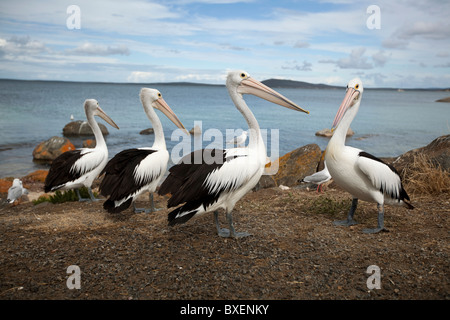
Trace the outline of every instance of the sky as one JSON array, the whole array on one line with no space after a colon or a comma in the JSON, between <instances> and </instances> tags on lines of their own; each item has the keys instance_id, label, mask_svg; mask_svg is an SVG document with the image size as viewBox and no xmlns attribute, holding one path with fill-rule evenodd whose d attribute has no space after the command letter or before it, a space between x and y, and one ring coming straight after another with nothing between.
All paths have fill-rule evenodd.
<instances>
[{"instance_id":1,"label":"sky","mask_svg":"<svg viewBox=\"0 0 450 320\"><path fill-rule=\"evenodd\" d=\"M146 83L183 81L216 84L224 84L228 70L242 69L258 80L276 78L344 86L351 78L360 77L367 87L421 88L450 88L450 0L372 0L366 1L334 0L262 1L252 0L174 0L158 1L136 0L125 1L119 0L45 0L41 1L19 0L0 0L0 78L13 79Z\"/></svg>"}]
</instances>

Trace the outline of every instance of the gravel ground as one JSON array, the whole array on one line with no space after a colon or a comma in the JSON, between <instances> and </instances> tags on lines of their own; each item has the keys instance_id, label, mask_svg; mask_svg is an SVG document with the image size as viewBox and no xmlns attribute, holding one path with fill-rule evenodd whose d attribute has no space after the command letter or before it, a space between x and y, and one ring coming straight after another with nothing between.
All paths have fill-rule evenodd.
<instances>
[{"instance_id":1,"label":"gravel ground","mask_svg":"<svg viewBox=\"0 0 450 320\"><path fill-rule=\"evenodd\" d=\"M376 205L361 202L354 217L360 224L348 228L334 226L331 221L345 218L352 199L348 194L331 185L320 195L315 190L270 188L249 193L237 203L233 217L237 231L249 231L253 236L241 239L225 239L217 236L212 213L192 219L185 224L172 227L167 226L167 209L151 214L126 212L116 215L110 215L102 209L102 201L91 203L74 202L59 204L43 203L35 206L29 202L0 208L0 299L36 300L100 299L115 300L281 300L392 300L448 300L450 296L449 273L449 225L450 201L448 195L432 197L411 198L416 209L412 211L397 207L386 207L385 225L390 231L377 234L363 234L362 229L376 226ZM67 289L68 276L67 268L74 265L80 268L80 289ZM370 274L365 272L372 265L379 266L381 288L369 290L367 283ZM156 207L164 208L168 198L155 195ZM138 206L149 205L144 196Z\"/></svg>"}]
</instances>

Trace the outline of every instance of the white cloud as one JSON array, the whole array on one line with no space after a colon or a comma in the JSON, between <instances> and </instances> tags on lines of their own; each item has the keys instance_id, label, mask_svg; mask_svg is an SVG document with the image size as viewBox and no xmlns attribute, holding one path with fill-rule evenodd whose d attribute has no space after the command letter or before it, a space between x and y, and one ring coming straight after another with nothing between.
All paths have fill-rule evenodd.
<instances>
[{"instance_id":1,"label":"white cloud","mask_svg":"<svg viewBox=\"0 0 450 320\"><path fill-rule=\"evenodd\" d=\"M70 54L81 55L103 56L116 55L129 55L130 52L127 46L123 45L114 46L110 46L94 44L89 42L86 42L81 45L73 49L66 50L66 53Z\"/></svg>"},{"instance_id":2,"label":"white cloud","mask_svg":"<svg viewBox=\"0 0 450 320\"><path fill-rule=\"evenodd\" d=\"M389 59L389 56L386 55L384 50L382 50L377 52L372 55L372 58L376 67L377 66L383 67Z\"/></svg>"},{"instance_id":3,"label":"white cloud","mask_svg":"<svg viewBox=\"0 0 450 320\"><path fill-rule=\"evenodd\" d=\"M372 69L373 65L367 61L367 57L364 56L366 49L362 47L355 49L353 49L348 57L342 58L337 60L327 59L323 60L319 60L320 63L333 63L337 66L342 69Z\"/></svg>"},{"instance_id":4,"label":"white cloud","mask_svg":"<svg viewBox=\"0 0 450 320\"><path fill-rule=\"evenodd\" d=\"M156 72L135 71L133 71L127 78L127 82L139 83L158 82L162 82L166 80L164 74Z\"/></svg>"},{"instance_id":5,"label":"white cloud","mask_svg":"<svg viewBox=\"0 0 450 320\"><path fill-rule=\"evenodd\" d=\"M293 47L296 48L306 48L310 46L310 44L308 42L304 41L296 41Z\"/></svg>"},{"instance_id":6,"label":"white cloud","mask_svg":"<svg viewBox=\"0 0 450 320\"><path fill-rule=\"evenodd\" d=\"M294 61L287 62L280 68L287 70L308 71L312 71L312 63L306 61L306 60L301 64L294 60Z\"/></svg>"},{"instance_id":7,"label":"white cloud","mask_svg":"<svg viewBox=\"0 0 450 320\"><path fill-rule=\"evenodd\" d=\"M0 55L21 55L25 54L29 55L31 54L35 54L48 51L48 49L45 44L40 41L32 39L28 36L13 36L8 39L0 39Z\"/></svg>"}]
</instances>

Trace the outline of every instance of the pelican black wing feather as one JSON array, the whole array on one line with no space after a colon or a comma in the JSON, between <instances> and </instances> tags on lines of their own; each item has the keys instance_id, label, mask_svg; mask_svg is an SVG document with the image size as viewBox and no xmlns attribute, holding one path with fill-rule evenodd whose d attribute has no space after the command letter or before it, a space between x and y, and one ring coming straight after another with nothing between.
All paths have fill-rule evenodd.
<instances>
[{"instance_id":1,"label":"pelican black wing feather","mask_svg":"<svg viewBox=\"0 0 450 320\"><path fill-rule=\"evenodd\" d=\"M82 157L81 150L71 150L63 153L54 160L53 161L49 170L49 172L45 180L45 184L44 191L47 192L57 190L68 182L76 180L80 177L80 173L75 170L71 170L76 161Z\"/></svg>"},{"instance_id":2,"label":"pelican black wing feather","mask_svg":"<svg viewBox=\"0 0 450 320\"><path fill-rule=\"evenodd\" d=\"M128 149L120 152L113 157L107 164L100 174L106 173L99 187L100 193L104 196L109 196L109 200L113 201L120 200L137 191L151 182L146 179L142 179L138 181L134 178L134 170L141 162L144 159L149 155L157 151L156 150L146 149Z\"/></svg>"},{"instance_id":3,"label":"pelican black wing feather","mask_svg":"<svg viewBox=\"0 0 450 320\"><path fill-rule=\"evenodd\" d=\"M397 197L393 194L389 194L392 198L397 198L398 200L402 200L408 207L408 208L412 209L414 208L412 205L405 201L406 200L410 201L410 199L406 191L403 186L401 179L400 180L400 184L398 197ZM360 157L364 157L381 163L387 166L394 173L400 178L400 176L397 170L391 165L386 163L382 160L373 155L363 151L362 150L359 154ZM379 190L383 193L388 194L387 189L386 185L382 184Z\"/></svg>"},{"instance_id":4,"label":"pelican black wing feather","mask_svg":"<svg viewBox=\"0 0 450 320\"><path fill-rule=\"evenodd\" d=\"M162 184L158 192L160 195L171 194L171 197L168 202L168 207L174 207L185 202L189 202L187 209L193 207L197 207L203 204L205 208L216 201L220 195L224 190L217 190L213 193L203 184L210 173L219 169L225 162L235 158L237 156L227 157L225 151L220 149L203 149L197 150L182 158L180 162L169 169L169 175Z\"/></svg>"}]
</instances>

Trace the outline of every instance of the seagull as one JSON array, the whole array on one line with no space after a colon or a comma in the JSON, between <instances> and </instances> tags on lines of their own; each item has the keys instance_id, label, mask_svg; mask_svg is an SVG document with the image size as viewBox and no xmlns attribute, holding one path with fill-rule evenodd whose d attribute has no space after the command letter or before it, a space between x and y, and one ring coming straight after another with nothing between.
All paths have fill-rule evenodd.
<instances>
[{"instance_id":1,"label":"seagull","mask_svg":"<svg viewBox=\"0 0 450 320\"><path fill-rule=\"evenodd\" d=\"M316 184L318 185L317 190L317 192L321 191L322 187L322 183L323 184L331 179L331 176L328 170L326 163L326 161L324 161L324 169L309 176L307 176L301 181Z\"/></svg>"},{"instance_id":2,"label":"seagull","mask_svg":"<svg viewBox=\"0 0 450 320\"><path fill-rule=\"evenodd\" d=\"M12 185L8 190L8 194L6 202L9 203L14 203L15 201L20 199L22 195L24 195L28 194L28 190L27 189L23 187L22 181L16 178L13 181Z\"/></svg>"},{"instance_id":3,"label":"seagull","mask_svg":"<svg viewBox=\"0 0 450 320\"><path fill-rule=\"evenodd\" d=\"M377 228L363 230L364 233L376 233L383 230L387 231L384 227L384 204L404 206L409 209L415 208L408 202L410 199L404 188L400 177L395 168L385 163L378 158L362 150L345 145L346 133L350 125L357 113L361 102L363 90L362 82L359 78L355 78L348 83L345 96L339 108L334 120L332 127L334 133L330 140L326 149L325 160L327 164L329 172L333 178L334 182L352 195L353 199L351 207L346 220L333 222L337 225L350 226L356 224L353 218L357 205L359 199L364 201L377 203L378 213L378 223Z\"/></svg>"},{"instance_id":4,"label":"seagull","mask_svg":"<svg viewBox=\"0 0 450 320\"><path fill-rule=\"evenodd\" d=\"M231 144L239 146L244 145L246 141L248 136L248 131L243 131L242 134L227 142L229 144Z\"/></svg>"},{"instance_id":5,"label":"seagull","mask_svg":"<svg viewBox=\"0 0 450 320\"><path fill-rule=\"evenodd\" d=\"M219 149L209 149L197 150L183 157L180 162L169 169L169 175L158 190L160 195L171 193L171 197L168 201L169 208L181 205L168 214L169 226L184 223L193 217L209 212L213 212L218 235L222 237L229 237L238 238L251 235L246 232L236 232L232 220L232 212L235 205L241 198L257 184L264 170L267 156L259 125L253 114L243 99L243 94L252 94L285 107L298 111L309 112L301 108L280 94L253 78L246 71L232 71L227 74L226 86L234 104L244 117L249 127L249 142L246 148L235 148L223 150ZM217 210L221 208L225 210L229 229L220 228Z\"/></svg>"},{"instance_id":6,"label":"seagull","mask_svg":"<svg viewBox=\"0 0 450 320\"><path fill-rule=\"evenodd\" d=\"M78 188L87 187L90 196L90 200L95 201L97 200L92 193L91 186L94 180L105 166L108 160L108 150L105 141L98 124L93 116L99 116L109 124L115 128L120 129L115 123L100 107L96 99L87 99L84 104L84 107L88 123L92 128L96 141L96 148L83 148L64 152L53 161L48 174L45 180L45 184L44 191L47 192L61 189L62 190L75 189L80 202L89 200L81 198Z\"/></svg>"},{"instance_id":7,"label":"seagull","mask_svg":"<svg viewBox=\"0 0 450 320\"><path fill-rule=\"evenodd\" d=\"M165 101L158 90L149 88L143 88L140 92L140 98L145 112L151 123L154 130L155 139L152 147L143 148L127 149L120 152L111 159L101 173L105 175L100 185L100 191L102 195L109 197L104 203L103 207L110 213L118 213L128 208L133 203L134 213L145 212L147 213L156 211L153 201L153 195L160 181L166 172L169 156L167 149L163 130L161 122L154 109L157 109L164 113L175 125L181 129L189 136L189 133L178 118ZM145 191L149 191L150 195L151 209L135 208L135 201L137 197Z\"/></svg>"}]
</instances>

